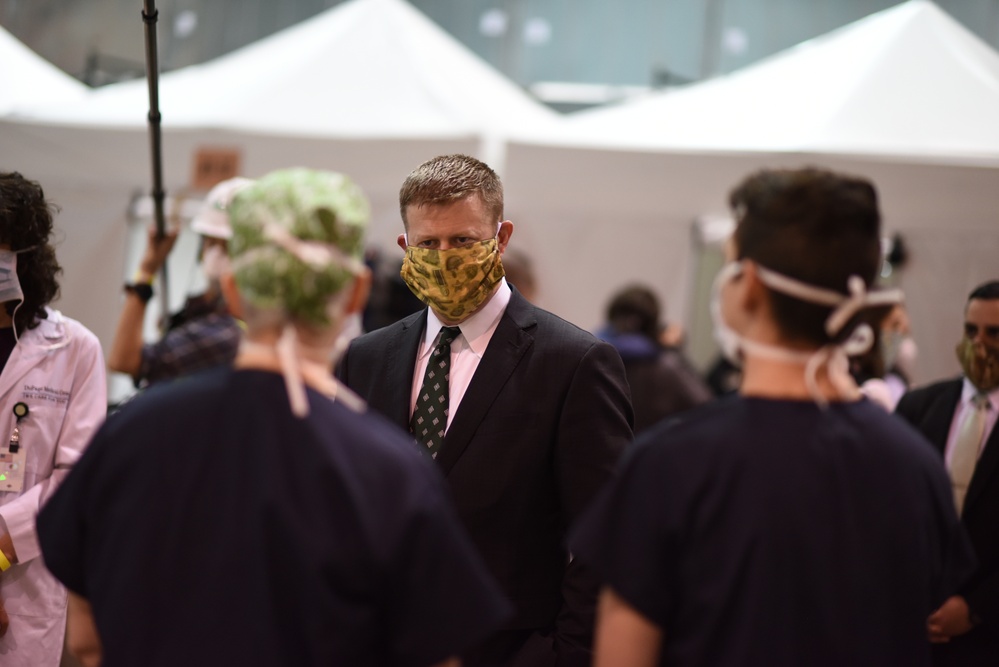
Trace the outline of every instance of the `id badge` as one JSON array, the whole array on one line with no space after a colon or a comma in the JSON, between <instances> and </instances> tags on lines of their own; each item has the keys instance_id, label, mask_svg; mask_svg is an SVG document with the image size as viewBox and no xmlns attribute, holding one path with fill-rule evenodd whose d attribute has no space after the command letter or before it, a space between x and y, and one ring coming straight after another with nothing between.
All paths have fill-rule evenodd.
<instances>
[{"instance_id":1,"label":"id badge","mask_svg":"<svg viewBox=\"0 0 999 667\"><path fill-rule=\"evenodd\" d=\"M6 492L19 493L23 490L26 465L26 452L20 437L20 426L29 414L28 406L22 402L18 402L13 409L16 422L6 447L0 447L0 492Z\"/></svg>"},{"instance_id":2,"label":"id badge","mask_svg":"<svg viewBox=\"0 0 999 667\"><path fill-rule=\"evenodd\" d=\"M24 446L16 447L16 452L12 453L9 444L0 448L0 492L8 492L19 493L23 490L26 461L26 454Z\"/></svg>"}]
</instances>

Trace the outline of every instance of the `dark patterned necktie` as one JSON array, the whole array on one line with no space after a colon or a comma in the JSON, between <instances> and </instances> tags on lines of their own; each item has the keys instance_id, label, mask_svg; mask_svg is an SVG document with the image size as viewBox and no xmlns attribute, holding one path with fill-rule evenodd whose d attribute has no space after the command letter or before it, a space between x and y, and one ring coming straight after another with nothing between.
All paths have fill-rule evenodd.
<instances>
[{"instance_id":1,"label":"dark patterned necktie","mask_svg":"<svg viewBox=\"0 0 999 667\"><path fill-rule=\"evenodd\" d=\"M431 455L435 459L441 446L447 426L449 394L449 380L451 351L450 347L452 342L460 333L459 327L443 327L439 339L430 357L411 421L411 430L417 441L424 444Z\"/></svg>"}]
</instances>

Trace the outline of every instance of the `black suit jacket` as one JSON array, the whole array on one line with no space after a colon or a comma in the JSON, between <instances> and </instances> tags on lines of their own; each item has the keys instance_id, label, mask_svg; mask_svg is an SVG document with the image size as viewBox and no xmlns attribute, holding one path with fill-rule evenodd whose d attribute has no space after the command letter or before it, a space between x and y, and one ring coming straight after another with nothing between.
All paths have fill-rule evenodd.
<instances>
[{"instance_id":1,"label":"black suit jacket","mask_svg":"<svg viewBox=\"0 0 999 667\"><path fill-rule=\"evenodd\" d=\"M436 461L449 483L460 516L490 570L517 609L508 629L555 632L560 643L590 647L596 588L575 563L567 568L566 529L613 472L620 453L632 437L633 416L623 365L616 350L590 334L532 305L515 290L455 414ZM409 429L412 384L417 352L425 331L426 309L395 324L354 339L337 370L341 380L400 427Z\"/></svg>"},{"instance_id":2,"label":"black suit jacket","mask_svg":"<svg viewBox=\"0 0 999 667\"><path fill-rule=\"evenodd\" d=\"M984 664L999 665L999 425L992 431L975 469L966 497L961 519L976 553L979 565L974 575L959 592L966 600L972 612L981 618L982 624L967 634L942 647L943 652L967 653L967 657L947 664ZM950 429L961 394L963 380L959 378L934 384L905 394L897 405L896 412L921 431L943 456ZM988 659L988 663L970 662L973 654Z\"/></svg>"}]
</instances>

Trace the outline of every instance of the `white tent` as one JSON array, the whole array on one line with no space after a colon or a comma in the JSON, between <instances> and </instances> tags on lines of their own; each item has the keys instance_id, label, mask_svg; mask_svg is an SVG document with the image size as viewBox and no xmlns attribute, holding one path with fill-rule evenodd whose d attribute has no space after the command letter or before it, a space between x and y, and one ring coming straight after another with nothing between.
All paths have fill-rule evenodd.
<instances>
[{"instance_id":1,"label":"white tent","mask_svg":"<svg viewBox=\"0 0 999 667\"><path fill-rule=\"evenodd\" d=\"M645 281L667 298L669 316L691 326L692 345L711 351L705 292L693 222L704 215L727 215L726 194L745 174L765 166L788 167L815 164L868 176L878 185L886 232L901 232L912 254L902 280L922 354L919 379L927 380L955 372L952 347L958 335L963 298L977 282L999 277L999 216L996 205L999 177L999 56L927 1L911 0L738 72L682 90L578 115L561 133L515 141L508 146L506 186L520 237L544 249L538 277L547 303L583 326L596 326L608 297L625 282Z\"/></svg>"},{"instance_id":2,"label":"white tent","mask_svg":"<svg viewBox=\"0 0 999 667\"><path fill-rule=\"evenodd\" d=\"M856 155L884 155L932 161L999 164L999 54L929 0L910 0L725 76L684 88L655 93L641 99L577 115L567 125L563 140L582 145L654 149L832 153Z\"/></svg>"},{"instance_id":3,"label":"white tent","mask_svg":"<svg viewBox=\"0 0 999 667\"><path fill-rule=\"evenodd\" d=\"M514 127L548 127L558 116L535 101L404 0L351 0L287 29L210 62L167 73L160 80L161 109L165 127L214 128L304 136L360 138L459 138L507 133ZM22 114L26 119L101 126L129 127L144 126L149 94L144 80L111 85L94 91L85 102L71 107L37 107Z\"/></svg>"},{"instance_id":4,"label":"white tent","mask_svg":"<svg viewBox=\"0 0 999 667\"><path fill-rule=\"evenodd\" d=\"M351 0L293 27L209 63L162 75L159 101L163 117L164 183L169 195L201 196L189 190L196 153L206 147L238 150L243 174L254 178L278 167L305 166L343 171L358 182L372 201L373 217L370 241L383 247L392 244L401 227L397 205L398 188L411 169L434 155L452 152L472 153L494 164L502 161L502 137L514 127L554 123L557 118L402 0ZM131 198L149 189L150 173L146 119L148 96L145 80L95 89L77 104L20 106L0 121L0 169L15 169L42 182L48 195L63 208L57 223L66 236L58 254L65 270L60 307L95 331L108 349L120 306L120 282L133 270L144 224L127 224ZM171 295L175 305L184 295L179 286L189 275L190 257L183 263L181 248L174 252Z\"/></svg>"},{"instance_id":5,"label":"white tent","mask_svg":"<svg viewBox=\"0 0 999 667\"><path fill-rule=\"evenodd\" d=\"M0 92L0 116L11 113L22 107L30 108L37 106L75 102L84 97L87 87L78 81L41 58L0 26Z\"/></svg>"}]
</instances>

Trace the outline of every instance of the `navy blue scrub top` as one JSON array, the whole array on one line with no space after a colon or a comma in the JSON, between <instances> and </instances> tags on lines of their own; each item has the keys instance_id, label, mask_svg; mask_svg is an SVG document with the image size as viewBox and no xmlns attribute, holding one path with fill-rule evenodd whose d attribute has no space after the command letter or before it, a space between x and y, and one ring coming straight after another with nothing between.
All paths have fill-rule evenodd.
<instances>
[{"instance_id":1,"label":"navy blue scrub top","mask_svg":"<svg viewBox=\"0 0 999 667\"><path fill-rule=\"evenodd\" d=\"M38 526L45 562L59 580L91 603L102 641L105 665L428 665L461 652L497 628L510 610L460 527L438 472L404 433L372 413L360 414L309 390L310 413L304 420L292 416L282 376L262 371L218 369L150 389L109 419L41 515Z\"/></svg>"},{"instance_id":2,"label":"navy blue scrub top","mask_svg":"<svg viewBox=\"0 0 999 667\"><path fill-rule=\"evenodd\" d=\"M937 453L914 429L866 400L821 408L809 401L773 400L732 396L658 425L636 442L612 486L605 489L577 525L569 541L576 557L593 567L619 596L663 630L662 665L747 665L833 667L848 665L930 665L926 619L972 572L973 556L954 510L949 481Z\"/></svg>"}]
</instances>

